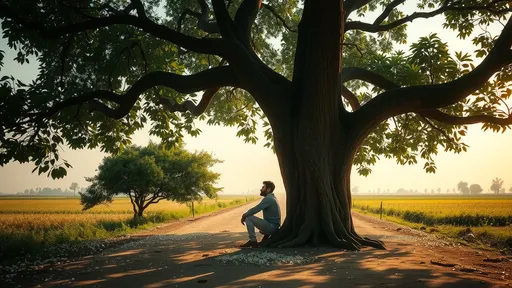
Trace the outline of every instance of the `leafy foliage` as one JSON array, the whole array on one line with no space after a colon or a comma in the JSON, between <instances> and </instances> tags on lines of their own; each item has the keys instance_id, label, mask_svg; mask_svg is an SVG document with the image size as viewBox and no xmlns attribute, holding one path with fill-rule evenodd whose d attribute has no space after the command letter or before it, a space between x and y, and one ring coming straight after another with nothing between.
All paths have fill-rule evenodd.
<instances>
[{"instance_id":1,"label":"leafy foliage","mask_svg":"<svg viewBox=\"0 0 512 288\"><path fill-rule=\"evenodd\" d=\"M214 164L221 162L205 152L190 153L184 149L182 145L167 149L163 146L151 143L146 147L129 146L118 155L106 157L98 169L98 175L86 180L92 183L85 193L80 193L83 209L87 210L99 204L112 202L115 196L124 194L129 196L133 206L134 216L142 216L145 209L150 205L163 200L168 200L180 202L199 201L204 196L211 198L217 198L217 192L222 189L214 186L220 175L209 170Z\"/></svg>"},{"instance_id":2,"label":"leafy foliage","mask_svg":"<svg viewBox=\"0 0 512 288\"><path fill-rule=\"evenodd\" d=\"M74 149L98 147L108 153L119 153L131 145L131 136L145 125L151 125L150 133L160 137L165 145L170 146L181 142L185 134L196 136L201 132L194 124L195 116L190 113L171 112L162 108L158 99L165 98L173 103L198 102L197 95L178 92L166 87L153 87L143 93L124 117L114 120L94 110L98 102L112 109L119 105L111 101L99 100L70 106L48 117L47 113L54 104L100 89L123 95L143 76L155 71L171 72L180 75L188 75L222 65L220 57L188 51L176 45L130 25L113 25L52 38L37 31L87 21L93 18L117 15L137 1L118 0L78 1L71 3L55 0L7 1L1 5L2 35L7 39L9 48L18 52L14 60L27 65L34 56L39 67L39 75L30 83L24 83L8 75L0 79L0 166L12 161L36 163L35 171L56 178L63 178L72 165L59 157L59 151L64 144ZM510 12L496 13L510 8L508 1L481 0L454 1L423 0L396 6L380 21L380 25L390 25L413 15L410 11L433 13L448 5L455 5L459 8L436 13L445 17L443 28L456 31L461 39L470 38L476 49L472 55L450 50L450 46L437 34L424 35L405 52L396 49L396 44L407 44L407 22L374 34L356 29L344 33L343 66L366 68L401 86L444 83L465 75L474 69L478 58L486 57L498 36L487 29L510 18ZM369 175L372 166L382 157L395 159L400 165L422 163L426 172L434 173L436 169L434 158L441 148L458 154L468 148L462 141L468 126L445 124L410 112L388 120L378 126L363 142L354 161L360 174ZM271 1L258 12L251 33L251 44L259 60L288 79L292 79L298 27L303 11L304 1L290 0ZM225 86L216 95L200 119L211 125L237 126L237 135L249 143L258 143L257 130L263 122L265 147L273 148L273 133L268 120L258 104L245 90ZM442 108L443 112L456 116L487 115L504 118L512 113L507 105L511 94L512 67L505 67L475 94L454 105ZM200 39L218 39L220 35L199 29L197 14L201 11L200 1L194 0L143 0L144 16L160 25ZM372 14L384 12L394 0L373 0L362 6L349 16L347 21L367 20ZM355 80L345 83L363 105L383 91L366 82ZM243 0L231 0L228 6L228 12L233 19ZM484 123L483 129L503 133L510 126ZM215 21L210 1L206 1L209 12L205 19L211 24ZM3 66L4 54L0 49L0 70ZM143 16L137 10L130 10L131 15ZM475 6L492 8L478 10ZM148 169L153 164L144 162Z\"/></svg>"}]
</instances>

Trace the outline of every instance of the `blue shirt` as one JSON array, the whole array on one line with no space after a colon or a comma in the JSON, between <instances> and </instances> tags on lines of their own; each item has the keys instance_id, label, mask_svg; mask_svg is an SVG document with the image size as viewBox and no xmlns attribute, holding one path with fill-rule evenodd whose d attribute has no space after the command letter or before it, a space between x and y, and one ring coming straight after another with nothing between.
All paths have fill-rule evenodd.
<instances>
[{"instance_id":1,"label":"blue shirt","mask_svg":"<svg viewBox=\"0 0 512 288\"><path fill-rule=\"evenodd\" d=\"M281 223L281 214L280 207L274 193L269 193L264 197L260 203L243 214L245 216L251 216L263 210L263 219L279 228Z\"/></svg>"}]
</instances>

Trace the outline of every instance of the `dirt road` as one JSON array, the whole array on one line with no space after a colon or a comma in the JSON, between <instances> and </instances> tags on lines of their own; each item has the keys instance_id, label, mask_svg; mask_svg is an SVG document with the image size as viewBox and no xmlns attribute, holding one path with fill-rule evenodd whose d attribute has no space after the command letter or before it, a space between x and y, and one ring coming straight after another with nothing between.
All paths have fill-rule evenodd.
<instances>
[{"instance_id":1,"label":"dirt road","mask_svg":"<svg viewBox=\"0 0 512 288\"><path fill-rule=\"evenodd\" d=\"M94 255L71 262L47 267L33 276L18 283L24 287L49 287L53 286L74 287L88 286L93 287L512 287L512 260L495 252L480 251L439 239L435 236L357 214L354 215L355 226L360 234L385 241L388 251L366 248L358 252L342 251L324 248L279 249L236 249L237 245L246 241L245 227L240 224L240 215L255 203L250 204L226 212L196 220L164 225L158 229L139 234L140 240L106 251L100 255ZM273 266L264 266L265 263L279 263ZM284 213L284 199L280 199Z\"/></svg>"}]
</instances>

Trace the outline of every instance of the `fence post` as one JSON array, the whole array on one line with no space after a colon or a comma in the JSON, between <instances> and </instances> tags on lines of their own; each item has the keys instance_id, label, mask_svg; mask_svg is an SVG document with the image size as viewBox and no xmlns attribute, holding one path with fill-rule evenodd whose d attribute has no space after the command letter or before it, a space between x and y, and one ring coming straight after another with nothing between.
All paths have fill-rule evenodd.
<instances>
[{"instance_id":1,"label":"fence post","mask_svg":"<svg viewBox=\"0 0 512 288\"><path fill-rule=\"evenodd\" d=\"M381 200L380 207L380 219L382 219L383 208L382 205L383 207L382 202Z\"/></svg>"},{"instance_id":2,"label":"fence post","mask_svg":"<svg viewBox=\"0 0 512 288\"><path fill-rule=\"evenodd\" d=\"M192 200L192 206L191 204L192 208L192 216L195 217L194 200L193 202Z\"/></svg>"}]
</instances>

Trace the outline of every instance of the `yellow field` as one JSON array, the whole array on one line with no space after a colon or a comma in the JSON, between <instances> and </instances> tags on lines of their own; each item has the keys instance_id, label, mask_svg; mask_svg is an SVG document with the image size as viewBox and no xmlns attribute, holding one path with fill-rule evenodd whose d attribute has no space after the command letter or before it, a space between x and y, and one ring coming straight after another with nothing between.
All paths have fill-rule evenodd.
<instances>
[{"instance_id":1,"label":"yellow field","mask_svg":"<svg viewBox=\"0 0 512 288\"><path fill-rule=\"evenodd\" d=\"M106 238L131 232L135 230L167 221L191 216L191 209L185 204L167 201L163 201L149 206L144 212L144 219L134 219L132 207L129 198L117 198L111 203L107 205L100 205L84 212L78 198L19 198L11 198L5 197L0 199L0 259L19 256L24 253L39 253L43 247L65 242ZM194 209L196 215L210 212L221 209L240 205L256 199L253 195L249 197L241 196L221 197L217 200L206 199L200 203L195 202Z\"/></svg>"},{"instance_id":2,"label":"yellow field","mask_svg":"<svg viewBox=\"0 0 512 288\"><path fill-rule=\"evenodd\" d=\"M379 213L381 200L383 204L383 214L398 217L411 222L419 223L423 223L428 225L441 224L477 226L506 226L512 224L512 198L508 197L499 198L493 197L486 198L482 197L465 198L459 197L439 197L435 198L431 197L355 197L353 200L353 207L357 210Z\"/></svg>"},{"instance_id":3,"label":"yellow field","mask_svg":"<svg viewBox=\"0 0 512 288\"><path fill-rule=\"evenodd\" d=\"M479 198L465 199L459 199L453 198L449 199L437 198L433 199L429 198L382 198L380 199L356 197L353 202L358 206L368 206L374 208L379 208L382 200L384 209L409 210L428 213L432 215L438 215L442 216L468 214L473 215L512 216L512 199L483 199Z\"/></svg>"},{"instance_id":4,"label":"yellow field","mask_svg":"<svg viewBox=\"0 0 512 288\"><path fill-rule=\"evenodd\" d=\"M129 198L116 198L112 203L105 205L99 205L86 211L82 211L82 207L78 198L64 199L66 198L50 198L22 199L16 198L12 199L4 198L0 198L0 214L9 213L29 213L33 214L40 213L65 214L102 214L106 213L113 214L133 214L131 203ZM146 211L148 212L163 211L187 211L190 209L184 204L168 201L160 201L160 202L149 206ZM228 203L237 199L242 199L242 197L220 197L217 202ZM216 203L216 200L204 199L201 204L211 204Z\"/></svg>"}]
</instances>

